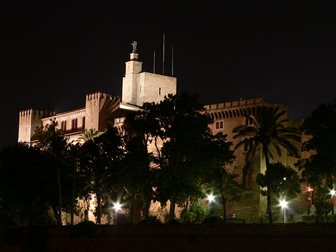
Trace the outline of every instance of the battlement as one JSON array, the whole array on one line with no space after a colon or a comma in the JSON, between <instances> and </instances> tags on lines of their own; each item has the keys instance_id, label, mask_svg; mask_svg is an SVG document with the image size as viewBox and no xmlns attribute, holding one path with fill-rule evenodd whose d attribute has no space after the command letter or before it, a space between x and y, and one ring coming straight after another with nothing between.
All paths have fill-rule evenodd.
<instances>
[{"instance_id":1,"label":"battlement","mask_svg":"<svg viewBox=\"0 0 336 252\"><path fill-rule=\"evenodd\" d=\"M36 116L41 118L48 117L55 115L55 112L52 112L44 110L33 109L31 108L32 109L22 110L20 111L19 114L20 117L28 116L33 115L31 116Z\"/></svg>"},{"instance_id":2,"label":"battlement","mask_svg":"<svg viewBox=\"0 0 336 252\"><path fill-rule=\"evenodd\" d=\"M101 92L94 92L96 93L91 93L86 95L86 99L87 101L94 100L102 98L106 98L115 99L115 96L113 95Z\"/></svg>"},{"instance_id":3,"label":"battlement","mask_svg":"<svg viewBox=\"0 0 336 252\"><path fill-rule=\"evenodd\" d=\"M80 116L84 114L85 114L85 108L80 108L82 109L77 109L64 112L62 112L55 114L50 117L52 117L56 118L64 116L64 115L69 116Z\"/></svg>"},{"instance_id":4,"label":"battlement","mask_svg":"<svg viewBox=\"0 0 336 252\"><path fill-rule=\"evenodd\" d=\"M241 107L251 105L257 105L261 104L265 102L263 98L256 98L254 99L242 99L237 101L233 101L229 102L221 103L206 105L204 106L206 110L212 110L230 108Z\"/></svg>"},{"instance_id":5,"label":"battlement","mask_svg":"<svg viewBox=\"0 0 336 252\"><path fill-rule=\"evenodd\" d=\"M209 114L211 118L217 120L221 120L225 118L244 117L251 114L255 114L256 108L258 106L277 106L281 107L285 110L287 111L287 107L283 105L279 104L271 103L267 102L262 98L256 98L254 99L248 99L244 100L242 99L238 101L234 101L222 103L206 105L204 106L205 110L205 113Z\"/></svg>"}]
</instances>

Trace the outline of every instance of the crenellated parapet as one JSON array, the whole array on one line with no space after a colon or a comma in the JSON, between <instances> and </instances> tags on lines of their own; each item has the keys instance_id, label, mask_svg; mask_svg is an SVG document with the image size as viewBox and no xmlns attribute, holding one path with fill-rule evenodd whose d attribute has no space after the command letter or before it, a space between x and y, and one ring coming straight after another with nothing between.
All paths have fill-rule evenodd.
<instances>
[{"instance_id":1,"label":"crenellated parapet","mask_svg":"<svg viewBox=\"0 0 336 252\"><path fill-rule=\"evenodd\" d=\"M27 116L31 116L43 118L48 117L55 115L55 112L48 111L46 110L31 109L33 108L19 111L19 116L22 117Z\"/></svg>"},{"instance_id":2,"label":"crenellated parapet","mask_svg":"<svg viewBox=\"0 0 336 252\"><path fill-rule=\"evenodd\" d=\"M265 99L261 98L256 98L254 99L241 99L237 101L233 101L229 102L221 103L206 105L204 106L205 110L205 113L209 114L212 119L217 120L228 118L245 117L252 114L255 114L256 108L256 107L261 106L275 106L273 105L284 107L284 110L288 110L285 106L277 104L270 103L263 100Z\"/></svg>"},{"instance_id":3,"label":"crenellated parapet","mask_svg":"<svg viewBox=\"0 0 336 252\"><path fill-rule=\"evenodd\" d=\"M89 101L98 99L103 98L110 95L108 95L108 94L100 92L95 92L93 93L87 94L86 96L86 100Z\"/></svg>"},{"instance_id":4,"label":"crenellated parapet","mask_svg":"<svg viewBox=\"0 0 336 252\"><path fill-rule=\"evenodd\" d=\"M257 98L253 99L243 99L236 101L232 101L228 102L205 105L206 110L220 109L227 108L231 108L244 106L251 105L255 105L264 103L264 99L262 98Z\"/></svg>"},{"instance_id":5,"label":"crenellated parapet","mask_svg":"<svg viewBox=\"0 0 336 252\"><path fill-rule=\"evenodd\" d=\"M104 99L115 100L120 100L120 97L113 95L101 92L95 92L93 93L87 94L86 97L86 101L95 101Z\"/></svg>"},{"instance_id":6,"label":"crenellated parapet","mask_svg":"<svg viewBox=\"0 0 336 252\"><path fill-rule=\"evenodd\" d=\"M44 110L34 109L30 108L32 109L21 110L19 113L19 120L18 141L21 142L28 142L28 144L31 140L32 135L35 133L35 129L42 126L42 119L45 118L55 115L55 113L50 111Z\"/></svg>"},{"instance_id":7,"label":"crenellated parapet","mask_svg":"<svg viewBox=\"0 0 336 252\"><path fill-rule=\"evenodd\" d=\"M86 112L86 119L85 124L87 129L97 129L102 131L107 128L107 123L111 116L113 112L119 108L121 102L120 97L113 95L100 92L97 92L86 95L86 104L85 108Z\"/></svg>"}]
</instances>

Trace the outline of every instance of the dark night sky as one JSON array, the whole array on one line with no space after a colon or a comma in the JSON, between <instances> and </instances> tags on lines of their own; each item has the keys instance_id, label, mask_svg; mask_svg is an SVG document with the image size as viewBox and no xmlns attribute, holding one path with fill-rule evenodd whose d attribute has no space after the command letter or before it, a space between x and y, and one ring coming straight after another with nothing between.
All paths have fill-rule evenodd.
<instances>
[{"instance_id":1,"label":"dark night sky","mask_svg":"<svg viewBox=\"0 0 336 252\"><path fill-rule=\"evenodd\" d=\"M204 103L213 103L248 98L262 97L268 101L288 105L290 118L295 119L307 117L319 104L333 101L335 97L336 62L336 28L335 8L317 3L310 7L307 2L292 1L295 5L280 1L276 4L252 3L247 4L239 1L235 4L217 3L198 4L194 1L192 6L185 7L172 3L168 6L158 5L148 5L143 2L136 4L127 1L123 4L96 4L92 0L88 5L82 2L74 3L69 2L64 6L54 1L45 3L27 4L12 3L1 7L1 39L0 56L1 60L0 139L0 147L17 142L18 111L30 108L46 109L58 112L83 107L86 93L100 91L121 95L122 78L124 74L124 62L128 60L132 41L137 40L140 60L144 62L144 71L152 71L153 51L157 53L157 72L161 71L162 33L166 33L166 73L170 71L170 57L172 43L174 47L174 67L178 82L178 92L185 91L198 94Z\"/></svg>"}]
</instances>

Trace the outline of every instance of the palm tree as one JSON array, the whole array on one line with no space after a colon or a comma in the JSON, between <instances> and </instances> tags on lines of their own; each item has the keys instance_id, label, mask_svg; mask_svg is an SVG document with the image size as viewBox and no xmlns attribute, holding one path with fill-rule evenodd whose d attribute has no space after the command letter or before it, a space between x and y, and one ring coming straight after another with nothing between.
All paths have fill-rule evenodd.
<instances>
[{"instance_id":1,"label":"palm tree","mask_svg":"<svg viewBox=\"0 0 336 252\"><path fill-rule=\"evenodd\" d=\"M81 140L85 142L91 140L92 140L93 142L94 138L98 137L104 133L95 129L85 129L85 131L79 138L79 140Z\"/></svg>"},{"instance_id":2,"label":"palm tree","mask_svg":"<svg viewBox=\"0 0 336 252\"><path fill-rule=\"evenodd\" d=\"M97 224L101 224L102 208L103 195L108 195L108 190L110 190L111 186L117 187L116 185L120 179L119 173L120 175L119 162L123 156L123 151L122 140L117 129L112 127L98 137L93 138L93 140L89 140L84 143L81 148L80 160L79 183L82 187L82 192L84 195L92 192L96 194L97 200L97 206L96 210L97 218Z\"/></svg>"},{"instance_id":3,"label":"palm tree","mask_svg":"<svg viewBox=\"0 0 336 252\"><path fill-rule=\"evenodd\" d=\"M250 156L254 155L257 149L261 149L265 159L266 169L266 173L270 175L270 158L274 160L274 153L281 157L281 148L285 149L290 155L298 156L298 151L293 142L301 142L301 137L299 131L297 128L287 126L288 120L285 116L286 111L282 110L278 107L258 106L254 114L248 116L248 120L252 123L249 125L242 125L233 129L233 133L235 133L234 138L243 138L235 147L235 149L243 145L247 147L247 156ZM267 212L269 219L269 223L272 224L271 199L271 192L270 188L272 176L267 176Z\"/></svg>"},{"instance_id":4,"label":"palm tree","mask_svg":"<svg viewBox=\"0 0 336 252\"><path fill-rule=\"evenodd\" d=\"M62 170L64 174L66 171L65 167L69 164L66 163L66 156L69 148L69 144L67 139L61 130L57 128L57 123L55 120L51 120L50 123L45 126L37 127L34 134L32 138L33 141L38 141L36 146L50 156L50 164L52 167L56 167L57 174L58 196L58 211L54 208L55 215L57 219L58 224L62 226L62 178L61 180Z\"/></svg>"}]
</instances>

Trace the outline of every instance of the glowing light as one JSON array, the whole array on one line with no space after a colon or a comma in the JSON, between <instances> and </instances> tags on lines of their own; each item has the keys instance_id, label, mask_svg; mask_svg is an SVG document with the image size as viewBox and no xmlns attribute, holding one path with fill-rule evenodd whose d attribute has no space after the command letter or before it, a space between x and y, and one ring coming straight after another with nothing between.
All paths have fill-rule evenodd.
<instances>
[{"instance_id":1,"label":"glowing light","mask_svg":"<svg viewBox=\"0 0 336 252\"><path fill-rule=\"evenodd\" d=\"M308 193L309 192L311 192L315 190L309 186L307 188Z\"/></svg>"},{"instance_id":2,"label":"glowing light","mask_svg":"<svg viewBox=\"0 0 336 252\"><path fill-rule=\"evenodd\" d=\"M336 192L334 189L335 188L333 188L329 190L329 195L330 193L331 197L335 196Z\"/></svg>"},{"instance_id":3,"label":"glowing light","mask_svg":"<svg viewBox=\"0 0 336 252\"><path fill-rule=\"evenodd\" d=\"M117 212L121 210L122 204L119 203L119 202L115 202L117 203L114 203L112 208L116 211L114 212Z\"/></svg>"},{"instance_id":4,"label":"glowing light","mask_svg":"<svg viewBox=\"0 0 336 252\"><path fill-rule=\"evenodd\" d=\"M211 193L212 194L208 194L207 197L208 202L210 203L215 201L215 196Z\"/></svg>"},{"instance_id":5,"label":"glowing light","mask_svg":"<svg viewBox=\"0 0 336 252\"><path fill-rule=\"evenodd\" d=\"M279 204L282 209L286 209L288 206L288 201L287 201L284 199L280 200L279 199Z\"/></svg>"}]
</instances>

